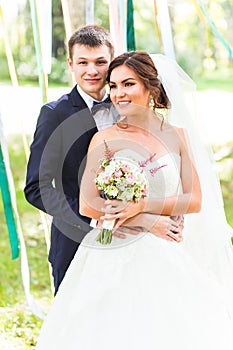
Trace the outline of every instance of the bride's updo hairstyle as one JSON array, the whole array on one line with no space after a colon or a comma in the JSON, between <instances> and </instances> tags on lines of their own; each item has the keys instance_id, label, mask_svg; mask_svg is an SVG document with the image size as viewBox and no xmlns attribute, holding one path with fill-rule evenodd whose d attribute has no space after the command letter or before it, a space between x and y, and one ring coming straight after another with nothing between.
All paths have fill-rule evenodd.
<instances>
[{"instance_id":1,"label":"bride's updo hairstyle","mask_svg":"<svg viewBox=\"0 0 233 350\"><path fill-rule=\"evenodd\" d=\"M138 77L149 91L154 101L154 109L157 108L166 109L170 107L170 103L162 84L158 77L158 73L156 68L150 56L146 52L142 51L131 51L122 54L115 58L110 64L107 77L107 81L109 84L110 80L111 72L116 68L122 65L124 65L133 70Z\"/></svg>"}]
</instances>

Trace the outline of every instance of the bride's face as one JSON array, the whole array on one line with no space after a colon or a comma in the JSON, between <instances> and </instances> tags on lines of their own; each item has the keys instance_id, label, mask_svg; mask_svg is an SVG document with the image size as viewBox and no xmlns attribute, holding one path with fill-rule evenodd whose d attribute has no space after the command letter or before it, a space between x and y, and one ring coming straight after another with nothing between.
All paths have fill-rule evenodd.
<instances>
[{"instance_id":1,"label":"bride's face","mask_svg":"<svg viewBox=\"0 0 233 350\"><path fill-rule=\"evenodd\" d=\"M142 108L148 108L149 104L149 100L150 92L144 85L133 70L124 65L117 67L111 72L109 85L110 87L110 96L111 100L115 106L118 111L120 115L128 116L138 114L142 112Z\"/></svg>"}]
</instances>

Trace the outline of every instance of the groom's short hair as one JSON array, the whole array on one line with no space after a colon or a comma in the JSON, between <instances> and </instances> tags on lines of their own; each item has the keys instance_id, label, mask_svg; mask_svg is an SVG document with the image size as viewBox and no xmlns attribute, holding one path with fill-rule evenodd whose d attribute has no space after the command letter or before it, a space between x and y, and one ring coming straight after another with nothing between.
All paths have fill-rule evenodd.
<instances>
[{"instance_id":1,"label":"groom's short hair","mask_svg":"<svg viewBox=\"0 0 233 350\"><path fill-rule=\"evenodd\" d=\"M75 44L78 44L93 48L105 45L108 47L110 52L111 58L113 58L114 54L114 47L112 39L110 33L104 28L98 25L86 25L82 27L81 27L74 32L70 38L68 42L68 49L69 57L72 61L73 52L73 48Z\"/></svg>"}]
</instances>

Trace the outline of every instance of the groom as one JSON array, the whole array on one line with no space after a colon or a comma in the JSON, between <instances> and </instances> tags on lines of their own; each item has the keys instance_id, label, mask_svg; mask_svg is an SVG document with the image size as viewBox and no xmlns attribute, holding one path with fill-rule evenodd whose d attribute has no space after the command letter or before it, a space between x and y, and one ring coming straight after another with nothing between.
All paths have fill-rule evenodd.
<instances>
[{"instance_id":1,"label":"groom","mask_svg":"<svg viewBox=\"0 0 233 350\"><path fill-rule=\"evenodd\" d=\"M69 40L68 45L69 54L68 65L75 78L76 84L70 93L63 95L57 100L42 106L30 150L30 156L27 167L26 185L24 190L26 199L35 207L47 213L53 217L51 228L51 242L49 254L49 260L51 264L54 281L55 294L83 238L90 229L90 219L79 214L79 185L85 165L85 159L90 141L95 132L100 129L105 128L117 122L117 115L109 112L110 102L105 86L108 67L114 55L114 49L111 37L108 31L98 25L87 25L75 31ZM143 226L147 229L167 239L173 239L179 241L181 238L182 224L177 223L168 217L157 217L147 214L141 214L130 223L133 226ZM108 109L102 109L95 113L99 102L101 107L105 104ZM118 236L123 238L124 234L119 232Z\"/></svg>"}]
</instances>

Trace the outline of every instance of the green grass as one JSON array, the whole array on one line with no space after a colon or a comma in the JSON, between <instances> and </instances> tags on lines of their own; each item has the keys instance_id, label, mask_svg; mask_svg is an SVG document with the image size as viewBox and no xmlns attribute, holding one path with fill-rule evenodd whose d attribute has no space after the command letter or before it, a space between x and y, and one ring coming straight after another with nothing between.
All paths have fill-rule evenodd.
<instances>
[{"instance_id":1,"label":"green grass","mask_svg":"<svg viewBox=\"0 0 233 350\"><path fill-rule=\"evenodd\" d=\"M221 80L212 78L203 78L205 79L199 78L198 82L197 83L197 90L200 91L212 89L213 90L220 90L228 92L233 92L233 87L232 80L233 82L232 78L231 81L222 79Z\"/></svg>"},{"instance_id":2,"label":"green grass","mask_svg":"<svg viewBox=\"0 0 233 350\"><path fill-rule=\"evenodd\" d=\"M21 86L34 87L39 87L39 80L34 80L36 81L30 80L25 80L21 81L21 79L18 83L21 88ZM58 82L55 82L50 80L49 83L48 87L51 88L61 88L68 89L66 88L70 86L69 85L68 83L66 84ZM5 86L12 86L12 84L11 80L7 79L2 79L1 77L0 85Z\"/></svg>"},{"instance_id":3,"label":"green grass","mask_svg":"<svg viewBox=\"0 0 233 350\"><path fill-rule=\"evenodd\" d=\"M227 220L229 224L233 227L233 141L232 141L223 146L215 146L214 148L214 152L222 155L218 161L217 163L221 186L222 191L224 200L224 206Z\"/></svg>"},{"instance_id":4,"label":"green grass","mask_svg":"<svg viewBox=\"0 0 233 350\"><path fill-rule=\"evenodd\" d=\"M203 74L193 78L196 82L197 86L197 90L201 91L210 89L213 90L220 90L233 93L233 83L232 85L233 77L233 69L228 69L224 70L222 69L220 70L219 70Z\"/></svg>"},{"instance_id":5,"label":"green grass","mask_svg":"<svg viewBox=\"0 0 233 350\"><path fill-rule=\"evenodd\" d=\"M1 195L0 196L0 231L1 235L0 246L0 314L0 348L9 350L11 345L13 349L33 349L41 326L42 321L31 313L25 298L21 274L21 264L20 257L14 260L11 259L11 251ZM15 137L8 140L8 146L12 171L14 180L17 198L17 205L25 241L30 269L31 285L31 293L42 312L46 312L51 301L52 295L50 288L50 279L47 258L47 248L45 243L44 234L41 223L39 212L25 201L23 190L25 181L26 163L21 137ZM6 345L3 344L6 340Z\"/></svg>"},{"instance_id":6,"label":"green grass","mask_svg":"<svg viewBox=\"0 0 233 350\"><path fill-rule=\"evenodd\" d=\"M3 309L0 309L1 320L0 325L0 330L1 338L0 342L1 350L18 349L26 350L29 349L35 349L37 339L42 323L42 321L27 310L25 310L25 306L15 304L13 308L7 307Z\"/></svg>"},{"instance_id":7,"label":"green grass","mask_svg":"<svg viewBox=\"0 0 233 350\"><path fill-rule=\"evenodd\" d=\"M0 346L1 350L7 350L14 349L21 350L34 349L41 325L42 321L31 313L26 302L22 283L20 267L20 258L12 261L8 235L4 215L2 202L0 199L0 232L1 236L0 245L0 319ZM51 302L52 296L50 286L50 279L47 258L47 248L45 242L43 229L39 212L26 202L23 193L25 179L26 163L22 141L19 135L9 139L8 144L12 171L14 179L17 197L17 202L29 260L31 280L31 292L41 310L46 311ZM218 163L219 171L224 198L226 214L229 223L233 226L233 184L232 180L233 176L231 162L233 155L231 148L233 145L229 144L225 146L229 151ZM214 151L219 151L222 146L217 146Z\"/></svg>"}]
</instances>

